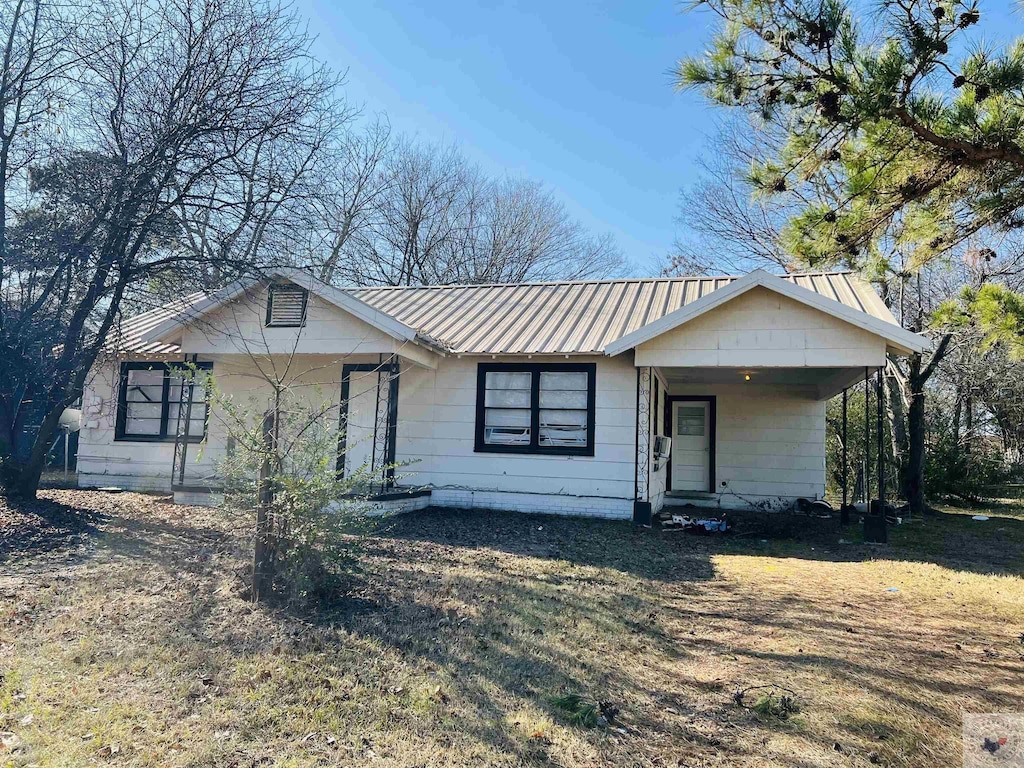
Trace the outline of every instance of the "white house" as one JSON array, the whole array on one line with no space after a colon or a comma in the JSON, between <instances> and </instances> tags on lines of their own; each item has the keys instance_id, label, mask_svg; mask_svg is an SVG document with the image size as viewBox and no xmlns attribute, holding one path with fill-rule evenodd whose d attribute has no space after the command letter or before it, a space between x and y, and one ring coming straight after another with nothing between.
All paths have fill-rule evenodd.
<instances>
[{"instance_id":1,"label":"white house","mask_svg":"<svg viewBox=\"0 0 1024 768\"><path fill-rule=\"evenodd\" d=\"M197 392L186 422L187 396L174 372L184 359L208 368L224 392L252 394L267 386L255 368L289 363L307 385L332 398L331 423L339 425L339 470L365 465L380 479L374 491L381 503L404 508L438 505L645 519L666 504L686 502L725 507L790 504L795 498L821 498L825 490L825 401L884 366L887 352L905 355L926 349L926 339L901 328L872 288L849 273L774 276L758 270L742 277L647 279L463 286L338 289L319 282L303 271L282 269L262 282L236 285L211 295L196 294L128 320L111 346L112 355L92 372L86 391L78 464L80 485L174 491L176 500L197 503L217 491L216 464L227 442L222 424ZM404 465L397 480L387 466Z\"/></svg>"}]
</instances>

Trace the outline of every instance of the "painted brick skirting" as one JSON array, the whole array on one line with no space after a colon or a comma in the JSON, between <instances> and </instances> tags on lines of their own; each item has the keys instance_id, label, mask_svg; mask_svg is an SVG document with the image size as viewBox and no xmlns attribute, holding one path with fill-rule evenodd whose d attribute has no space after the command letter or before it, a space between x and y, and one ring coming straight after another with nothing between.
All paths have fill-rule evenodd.
<instances>
[{"instance_id":1,"label":"painted brick skirting","mask_svg":"<svg viewBox=\"0 0 1024 768\"><path fill-rule=\"evenodd\" d=\"M466 509L482 509L612 519L631 519L633 511L632 500L601 497L588 497L553 494L539 494L447 488L435 488L425 492L406 495L397 492L384 499L367 501L371 514L392 514L420 510L430 506ZM128 490L148 492L171 492L169 478L137 475L82 474L79 478L79 486L85 488L115 486ZM220 494L178 489L174 491L175 503L185 505L212 506L220 502Z\"/></svg>"},{"instance_id":2,"label":"painted brick skirting","mask_svg":"<svg viewBox=\"0 0 1024 768\"><path fill-rule=\"evenodd\" d=\"M612 519L631 519L633 511L632 499L615 499L599 497L584 497L550 494L539 494L442 488L432 489L431 506L470 509L485 509Z\"/></svg>"}]
</instances>

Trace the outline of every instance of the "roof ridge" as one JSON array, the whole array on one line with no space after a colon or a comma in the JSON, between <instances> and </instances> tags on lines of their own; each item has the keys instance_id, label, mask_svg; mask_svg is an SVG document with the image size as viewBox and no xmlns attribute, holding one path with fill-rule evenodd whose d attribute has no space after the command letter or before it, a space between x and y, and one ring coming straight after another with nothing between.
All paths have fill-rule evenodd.
<instances>
[{"instance_id":1,"label":"roof ridge","mask_svg":"<svg viewBox=\"0 0 1024 768\"><path fill-rule=\"evenodd\" d=\"M378 286L343 286L338 289L349 292L373 291L428 290L440 290L464 288L483 288L509 286L513 287L526 286L591 285L622 283L645 283L696 280L737 280L745 276L740 274L697 275L666 277L640 277L568 280L446 284L440 285ZM823 270L780 274L768 273L784 279L789 278L856 274L855 270L846 269L833 271Z\"/></svg>"}]
</instances>

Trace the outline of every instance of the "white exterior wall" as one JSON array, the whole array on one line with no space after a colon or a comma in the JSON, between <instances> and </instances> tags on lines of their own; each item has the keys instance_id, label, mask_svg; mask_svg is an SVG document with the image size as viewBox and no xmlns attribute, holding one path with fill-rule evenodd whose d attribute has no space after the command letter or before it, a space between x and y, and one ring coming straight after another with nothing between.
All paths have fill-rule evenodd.
<instances>
[{"instance_id":1,"label":"white exterior wall","mask_svg":"<svg viewBox=\"0 0 1024 768\"><path fill-rule=\"evenodd\" d=\"M430 504L460 507L511 510L630 519L634 488L636 370L626 359L590 358L597 363L594 457L475 453L477 359L446 358L436 370L419 368L403 360L399 380L399 403L396 448L398 485L405 487L431 486L433 493L398 506L413 509ZM83 487L116 486L136 490L169 491L174 442L119 441L114 439L119 362L100 368L87 385L79 461L79 482ZM239 355L200 355L200 361L213 361L213 376L223 393L255 410L269 404L270 386L260 378L250 357ZM300 354L291 362L311 404L339 398L343 363L376 362L376 356L348 356L341 358ZM215 407L211 410L207 445L190 444L185 486L215 485L215 467L226 446L226 425ZM261 357L259 365L283 367L287 357ZM337 407L325 409L325 418L337 425ZM652 474L652 493L664 488L662 469L660 486Z\"/></svg>"},{"instance_id":2,"label":"white exterior wall","mask_svg":"<svg viewBox=\"0 0 1024 768\"><path fill-rule=\"evenodd\" d=\"M493 361L491 357L449 357L420 361L437 368L420 367L404 358L401 363L396 451L400 487L431 487L431 504L624 518L632 517L636 447L636 370L631 354L572 358L597 364L594 457L475 453L477 363ZM812 388L722 384L667 387L661 378L651 424L651 441L664 430L664 404L667 393L717 396L716 504L735 506L824 495L824 454L825 404ZM884 361L885 342L866 331L763 289L757 289L640 347L636 364L660 366L859 366ZM323 417L335 425L343 363L377 362L377 354L355 354L352 350L383 353L395 350L394 340L365 323L312 296L305 329L263 329L264 300L260 296L221 310L208 324L183 331L184 350L212 363L219 388L238 399L266 404L270 388L255 372L256 361L238 352L241 338L262 367L287 365L287 356L267 353L299 351L291 365L311 402L334 402ZM80 484L168 491L174 443L114 441L119 364L100 366L86 387L79 461ZM211 412L209 445L190 445L185 484L201 485L210 478L226 439L223 421L215 409ZM663 504L667 468L652 469L648 496L655 511ZM566 362L565 357L535 357L530 362ZM498 360L525 361L520 355Z\"/></svg>"},{"instance_id":3,"label":"white exterior wall","mask_svg":"<svg viewBox=\"0 0 1024 768\"><path fill-rule=\"evenodd\" d=\"M432 487L434 504L620 517L631 517L634 485L636 371L630 360L602 357L573 357L574 362L596 362L595 456L591 457L484 453L475 452L477 364L492 358L448 358L442 360L435 371L403 365L400 378L396 461L407 464L397 470L401 485L424 485ZM552 363L565 362L565 358L553 358ZM503 360L524 361L522 357Z\"/></svg>"},{"instance_id":4,"label":"white exterior wall","mask_svg":"<svg viewBox=\"0 0 1024 768\"><path fill-rule=\"evenodd\" d=\"M610 519L631 519L633 512L633 500L587 496L489 491L449 488L433 489L431 496L431 505L464 509L508 510L514 511L571 516L596 517Z\"/></svg>"},{"instance_id":5,"label":"white exterior wall","mask_svg":"<svg viewBox=\"0 0 1024 768\"><path fill-rule=\"evenodd\" d=\"M83 396L83 424L80 437L78 463L79 485L83 487L115 486L135 490L166 492L170 490L174 442L115 440L115 428L120 361L113 361L99 367L89 378ZM277 370L310 407L323 408L324 418L337 425L342 365L349 362L375 362L377 356L323 356L299 355L292 358L289 375L283 376L288 357L262 357L258 364L263 371ZM272 389L251 358L239 355L199 355L200 362L212 362L216 386L237 405L252 413L260 412L269 406ZM228 428L225 415L214 406L210 411L207 441L204 445L189 443L184 486L202 486L213 483L217 461L224 455ZM181 362L181 356L176 356L172 361Z\"/></svg>"},{"instance_id":6,"label":"white exterior wall","mask_svg":"<svg viewBox=\"0 0 1024 768\"><path fill-rule=\"evenodd\" d=\"M98 487L113 486L142 491L169 491L173 451L173 443L115 441L115 430L120 362L116 360L99 365L90 373L84 388L82 401L83 409L77 462L79 486L84 487ZM143 358L148 362L163 362L164 358Z\"/></svg>"},{"instance_id":7,"label":"white exterior wall","mask_svg":"<svg viewBox=\"0 0 1024 768\"><path fill-rule=\"evenodd\" d=\"M757 386L748 383L739 385L689 385L672 387L672 395L713 395L717 397L715 492L713 502L721 506L739 508L762 504L776 508L799 497L823 498L825 489L825 401L819 400L813 391L792 387Z\"/></svg>"},{"instance_id":8,"label":"white exterior wall","mask_svg":"<svg viewBox=\"0 0 1024 768\"><path fill-rule=\"evenodd\" d=\"M635 364L668 367L875 367L886 363L886 341L875 334L765 288L758 287L637 347Z\"/></svg>"},{"instance_id":9,"label":"white exterior wall","mask_svg":"<svg viewBox=\"0 0 1024 768\"><path fill-rule=\"evenodd\" d=\"M344 363L377 363L380 354L398 353L428 364L436 364L436 354L409 343L401 342L311 293L308 300L306 325L301 328L265 327L267 290L264 286L238 298L179 332L183 354L172 357L126 357L131 361L180 362L185 354L197 354L200 362L213 362L213 375L221 392L255 412L267 407L272 390L263 372L291 383L310 405L334 404L324 410L324 417L337 425L342 367ZM89 378L83 395L83 423L79 452L79 484L85 487L116 486L137 490L170 491L174 440L165 442L115 440L115 427L120 360L99 365ZM207 444L189 444L185 486L211 484L216 465L226 447L226 425L215 407L210 414ZM365 429L361 430L353 428L352 453L365 452Z\"/></svg>"}]
</instances>

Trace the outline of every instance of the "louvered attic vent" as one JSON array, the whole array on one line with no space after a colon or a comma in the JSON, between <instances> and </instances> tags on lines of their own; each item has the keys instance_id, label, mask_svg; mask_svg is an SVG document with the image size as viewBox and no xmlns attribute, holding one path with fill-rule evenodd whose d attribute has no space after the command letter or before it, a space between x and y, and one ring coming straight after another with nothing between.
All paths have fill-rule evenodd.
<instances>
[{"instance_id":1,"label":"louvered attic vent","mask_svg":"<svg viewBox=\"0 0 1024 768\"><path fill-rule=\"evenodd\" d=\"M267 327L299 327L304 325L307 304L308 292L302 287L292 284L272 284L269 288L266 322Z\"/></svg>"}]
</instances>

